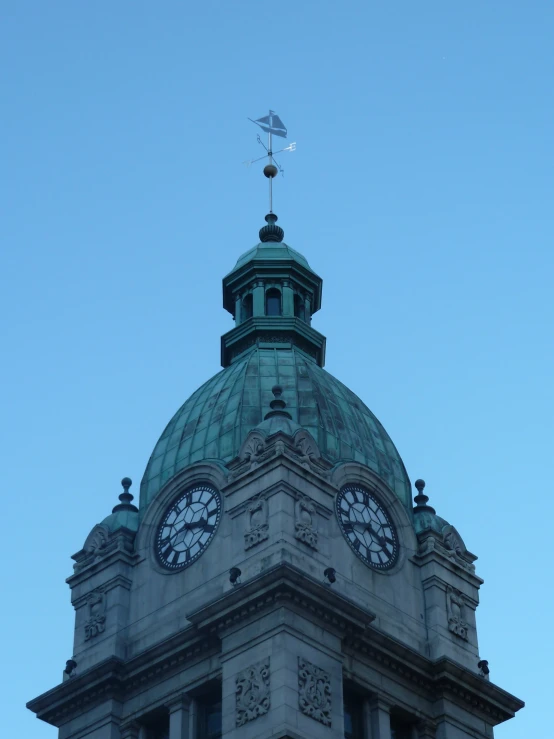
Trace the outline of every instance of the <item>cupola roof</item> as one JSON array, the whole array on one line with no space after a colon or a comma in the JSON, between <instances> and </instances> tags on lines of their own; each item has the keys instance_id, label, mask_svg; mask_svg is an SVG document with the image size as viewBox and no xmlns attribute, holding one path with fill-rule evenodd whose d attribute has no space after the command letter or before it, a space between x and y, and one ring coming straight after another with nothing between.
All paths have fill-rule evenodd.
<instances>
[{"instance_id":1,"label":"cupola roof","mask_svg":"<svg viewBox=\"0 0 554 739\"><path fill-rule=\"evenodd\" d=\"M189 464L209 459L227 463L236 457L249 431L261 423L273 398L272 387L280 384L291 422L308 430L317 442L323 458L333 464L343 460L355 460L370 467L398 496L407 509L411 511L411 487L404 465L392 441L378 419L354 393L300 350L292 346L280 348L263 348L254 345L245 356L217 374L194 393L174 415L156 445L147 467L141 484L140 507L142 512L166 483Z\"/></svg>"}]
</instances>

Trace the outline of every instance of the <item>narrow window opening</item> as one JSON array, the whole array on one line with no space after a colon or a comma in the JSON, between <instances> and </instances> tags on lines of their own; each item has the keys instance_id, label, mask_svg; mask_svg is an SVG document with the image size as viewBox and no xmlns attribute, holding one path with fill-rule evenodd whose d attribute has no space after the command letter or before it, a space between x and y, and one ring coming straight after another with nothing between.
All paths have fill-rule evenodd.
<instances>
[{"instance_id":1,"label":"narrow window opening","mask_svg":"<svg viewBox=\"0 0 554 739\"><path fill-rule=\"evenodd\" d=\"M364 699L362 695L356 691L347 683L344 686L344 699L343 703L344 725L344 735L345 739L363 739L364 735L363 705Z\"/></svg>"},{"instance_id":2,"label":"narrow window opening","mask_svg":"<svg viewBox=\"0 0 554 739\"><path fill-rule=\"evenodd\" d=\"M147 739L169 739L169 713L166 708L162 708L153 712L143 719L140 720L146 730L146 735Z\"/></svg>"},{"instance_id":3,"label":"narrow window opening","mask_svg":"<svg viewBox=\"0 0 554 739\"><path fill-rule=\"evenodd\" d=\"M266 316L277 316L281 315L281 294L279 290L272 288L266 292Z\"/></svg>"},{"instance_id":4,"label":"narrow window opening","mask_svg":"<svg viewBox=\"0 0 554 739\"><path fill-rule=\"evenodd\" d=\"M412 724L404 719L393 716L391 716L391 739L412 739L413 735L412 728Z\"/></svg>"},{"instance_id":5,"label":"narrow window opening","mask_svg":"<svg viewBox=\"0 0 554 739\"><path fill-rule=\"evenodd\" d=\"M247 294L244 298L242 302L241 318L241 322L247 320L253 316L253 298L252 294Z\"/></svg>"},{"instance_id":6,"label":"narrow window opening","mask_svg":"<svg viewBox=\"0 0 554 739\"><path fill-rule=\"evenodd\" d=\"M305 305L303 298L300 295L296 294L294 296L294 315L298 318L304 321L306 320Z\"/></svg>"},{"instance_id":7,"label":"narrow window opening","mask_svg":"<svg viewBox=\"0 0 554 739\"><path fill-rule=\"evenodd\" d=\"M222 736L222 714L221 691L221 686L216 687L211 692L203 695L198 698L198 732L197 739L220 739Z\"/></svg>"}]
</instances>

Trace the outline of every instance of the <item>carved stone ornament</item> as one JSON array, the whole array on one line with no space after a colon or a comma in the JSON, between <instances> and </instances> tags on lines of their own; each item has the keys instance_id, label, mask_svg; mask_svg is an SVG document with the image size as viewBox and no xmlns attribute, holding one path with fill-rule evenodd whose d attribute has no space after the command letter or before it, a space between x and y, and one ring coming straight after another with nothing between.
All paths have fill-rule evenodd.
<instances>
[{"instance_id":1,"label":"carved stone ornament","mask_svg":"<svg viewBox=\"0 0 554 739\"><path fill-rule=\"evenodd\" d=\"M477 558L469 552L466 547L461 536L454 526L447 524L442 530L443 544L449 555L458 565L470 571L475 571L475 567L472 562Z\"/></svg>"},{"instance_id":2,"label":"carved stone ornament","mask_svg":"<svg viewBox=\"0 0 554 739\"><path fill-rule=\"evenodd\" d=\"M320 722L329 727L331 726L331 696L330 675L325 671L309 662L303 658L298 657L299 705L302 712L315 720Z\"/></svg>"},{"instance_id":3,"label":"carved stone ornament","mask_svg":"<svg viewBox=\"0 0 554 739\"><path fill-rule=\"evenodd\" d=\"M445 547L459 556L463 556L466 550L465 546L460 536L456 530L452 525L447 525L442 530L443 538Z\"/></svg>"},{"instance_id":4,"label":"carved stone ornament","mask_svg":"<svg viewBox=\"0 0 554 739\"><path fill-rule=\"evenodd\" d=\"M257 663L240 672L236 677L236 726L240 727L262 715L266 714L270 707L270 657Z\"/></svg>"},{"instance_id":5,"label":"carved stone ornament","mask_svg":"<svg viewBox=\"0 0 554 739\"><path fill-rule=\"evenodd\" d=\"M447 558L463 569L471 573L475 573L475 567L471 559L475 555L470 555L465 548L462 541L463 554L457 553L462 550L458 543L461 539L453 527L449 525L444 527L442 540L438 539L436 534L427 536L423 539L420 539L418 553L422 556L431 552L435 551ZM447 531L452 528L455 534ZM444 533L446 529L446 538Z\"/></svg>"},{"instance_id":6,"label":"carved stone ornament","mask_svg":"<svg viewBox=\"0 0 554 739\"><path fill-rule=\"evenodd\" d=\"M312 471L325 478L329 477L330 473L325 464L321 458L321 454L317 443L311 434L305 430L300 430L295 433L294 438L294 450L288 452L304 466Z\"/></svg>"},{"instance_id":7,"label":"carved stone ornament","mask_svg":"<svg viewBox=\"0 0 554 739\"><path fill-rule=\"evenodd\" d=\"M105 631L106 611L106 597L100 588L87 595L87 605L89 612L89 616L85 624L85 640L89 640L101 633Z\"/></svg>"},{"instance_id":8,"label":"carved stone ornament","mask_svg":"<svg viewBox=\"0 0 554 739\"><path fill-rule=\"evenodd\" d=\"M460 591L449 586L447 590L447 604L448 626L449 630L464 640L468 640L468 630L469 626L465 619L465 609L466 607L463 596Z\"/></svg>"},{"instance_id":9,"label":"carved stone ornament","mask_svg":"<svg viewBox=\"0 0 554 739\"><path fill-rule=\"evenodd\" d=\"M268 539L269 535L268 514L268 508L267 501L262 498L256 498L250 503L247 509L247 529L244 535L245 539L245 550L249 549L262 541Z\"/></svg>"},{"instance_id":10,"label":"carved stone ornament","mask_svg":"<svg viewBox=\"0 0 554 739\"><path fill-rule=\"evenodd\" d=\"M86 539L83 549L89 555L100 553L100 550L104 549L108 542L109 534L109 530L104 525L96 525L94 528Z\"/></svg>"},{"instance_id":11,"label":"carved stone ornament","mask_svg":"<svg viewBox=\"0 0 554 739\"><path fill-rule=\"evenodd\" d=\"M304 457L308 461L314 462L320 459L320 452L317 444L311 435L305 431L300 431L295 434L295 445L300 457Z\"/></svg>"},{"instance_id":12,"label":"carved stone ornament","mask_svg":"<svg viewBox=\"0 0 554 739\"><path fill-rule=\"evenodd\" d=\"M272 456L276 452L272 449L267 449L264 435L254 428L248 435L239 453L239 461L230 472L229 479L235 479Z\"/></svg>"},{"instance_id":13,"label":"carved stone ornament","mask_svg":"<svg viewBox=\"0 0 554 739\"><path fill-rule=\"evenodd\" d=\"M315 506L310 498L306 496L302 496L297 501L295 505L295 537L312 548L317 549L318 535L316 525L316 511Z\"/></svg>"}]
</instances>

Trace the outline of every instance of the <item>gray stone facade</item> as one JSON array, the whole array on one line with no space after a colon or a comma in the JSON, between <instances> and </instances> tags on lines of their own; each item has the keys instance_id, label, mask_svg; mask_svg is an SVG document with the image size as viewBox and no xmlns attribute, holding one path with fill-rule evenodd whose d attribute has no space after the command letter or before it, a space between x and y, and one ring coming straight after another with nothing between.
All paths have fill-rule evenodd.
<instances>
[{"instance_id":1,"label":"gray stone facade","mask_svg":"<svg viewBox=\"0 0 554 739\"><path fill-rule=\"evenodd\" d=\"M137 533L123 527L113 532L95 526L83 550L75 555L75 572L68 580L76 614L73 656L75 667L58 686L28 704L38 717L58 727L60 739L151 739L157 717L169 726L169 739L198 739L205 735L201 719L206 689L221 695L223 738L228 739L282 738L299 739L342 739L345 735L345 706L348 695L359 713L358 735L367 739L391 739L391 726L407 726L411 739L491 739L495 725L512 717L523 704L480 674L475 612L482 582L456 530L416 529L407 509L381 479L363 464L348 461L332 468L321 459L315 441L310 437L311 455L305 454L307 432L278 432L266 437L253 431L238 458L226 466L205 461L188 466L165 486L143 513ZM190 567L174 573L163 568L154 554L156 533L165 510L179 493L198 482L210 483L222 496L222 515L217 531L205 552ZM381 499L399 534L399 556L391 570L375 571L354 555L340 528L334 506L338 492L350 481L365 486ZM229 574L232 567L240 570L240 578L232 583ZM334 583L323 574L330 567L335 571Z\"/></svg>"}]
</instances>

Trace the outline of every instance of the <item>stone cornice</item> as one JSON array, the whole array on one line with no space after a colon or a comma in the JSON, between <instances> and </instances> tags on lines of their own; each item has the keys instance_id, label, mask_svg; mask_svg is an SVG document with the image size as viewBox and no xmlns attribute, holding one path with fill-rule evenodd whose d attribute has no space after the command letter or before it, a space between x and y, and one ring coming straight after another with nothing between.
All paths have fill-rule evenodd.
<instances>
[{"instance_id":1,"label":"stone cornice","mask_svg":"<svg viewBox=\"0 0 554 739\"><path fill-rule=\"evenodd\" d=\"M471 706L474 713L478 711L486 718L487 722L495 725L513 717L517 711L524 707L525 703L516 697L480 676L469 671L462 666L446 658L442 658L433 663L434 680L437 692L443 696L447 696L456 702Z\"/></svg>"},{"instance_id":2,"label":"stone cornice","mask_svg":"<svg viewBox=\"0 0 554 739\"><path fill-rule=\"evenodd\" d=\"M479 588L484 582L479 576L475 574L475 568L474 561L478 558L466 550L463 556L446 547L441 536L434 532L427 531L422 534L418 534L418 540L419 544L417 553L413 556L412 560L417 566L422 567L433 562L437 562L455 575L464 579L474 587Z\"/></svg>"},{"instance_id":3,"label":"stone cornice","mask_svg":"<svg viewBox=\"0 0 554 739\"><path fill-rule=\"evenodd\" d=\"M124 665L123 661L115 657L111 657L79 676L65 681L59 685L27 703L27 708L34 712L38 718L55 726L59 726L71 715L80 711L86 706L120 695L123 685Z\"/></svg>"},{"instance_id":4,"label":"stone cornice","mask_svg":"<svg viewBox=\"0 0 554 739\"><path fill-rule=\"evenodd\" d=\"M134 567L137 562L137 554L124 548L123 539L118 540L112 540L106 548L98 550L94 555L89 555L89 561L85 560L86 564L81 565L77 564L75 573L66 579L67 584L73 589L97 574L117 563L122 563L129 567ZM78 552L73 558L79 557L83 552Z\"/></svg>"},{"instance_id":5,"label":"stone cornice","mask_svg":"<svg viewBox=\"0 0 554 739\"><path fill-rule=\"evenodd\" d=\"M356 659L377 663L381 671L384 668L393 675L419 687L427 696L428 700L433 702L446 696L475 713L479 713L486 722L494 726L513 717L515 713L524 706L524 702L452 660L445 658L436 661L432 661L386 634L371 626L361 637L347 637L344 641L344 646L349 654Z\"/></svg>"},{"instance_id":6,"label":"stone cornice","mask_svg":"<svg viewBox=\"0 0 554 739\"><path fill-rule=\"evenodd\" d=\"M256 498L262 498L267 500L273 496L283 492L294 499L298 499L299 493L298 488L293 485L286 480L279 480L268 487L256 495ZM231 518L235 518L244 512L252 502L252 496L233 505L232 502L232 494L234 491L230 490L227 504L226 505L226 512ZM319 515L326 519L332 518L333 510L331 504L327 506L312 497L312 501ZM266 477L273 468L281 465L284 461L281 456L277 464L269 466L269 462L264 463L263 469L257 468L258 474L253 474L252 481L259 477ZM328 490L323 490L324 494L328 494ZM291 470L292 466L287 465Z\"/></svg>"},{"instance_id":7,"label":"stone cornice","mask_svg":"<svg viewBox=\"0 0 554 739\"><path fill-rule=\"evenodd\" d=\"M131 590L132 580L121 574L116 574L116 575L98 586L93 588L94 591L100 590L105 593L117 587L121 587L127 590ZM86 603L90 591L80 595L79 597L72 599L72 603L75 608L78 608Z\"/></svg>"},{"instance_id":8,"label":"stone cornice","mask_svg":"<svg viewBox=\"0 0 554 739\"><path fill-rule=\"evenodd\" d=\"M283 563L236 587L187 616L191 625L176 635L157 644L125 662L113 657L74 677L28 703L28 707L42 720L57 726L96 704L109 699L123 700L135 692L166 678L203 659L220 652L220 635L277 608L285 607L306 616L342 637L344 653L351 656L354 674L356 661L373 664L378 672L408 683L438 707L440 699L447 699L480 716L489 724L495 725L509 719L524 705L522 701L459 664L445 658L433 661L373 626L374 615L288 563Z\"/></svg>"},{"instance_id":9,"label":"stone cornice","mask_svg":"<svg viewBox=\"0 0 554 739\"><path fill-rule=\"evenodd\" d=\"M367 627L375 618L374 614L362 608L355 603L288 563L283 563L269 569L194 612L187 615L188 620L200 630L209 633L217 633L251 619L266 611L284 605L309 614L310 618L319 621L343 634L350 633L363 633Z\"/></svg>"},{"instance_id":10,"label":"stone cornice","mask_svg":"<svg viewBox=\"0 0 554 739\"><path fill-rule=\"evenodd\" d=\"M190 627L174 636L148 649L126 662L115 657L111 657L79 675L64 682L29 702L26 706L41 719L58 727L77 713L109 698L123 699L133 692L159 680L161 676L166 677L205 657L219 652L219 641L198 634L194 627Z\"/></svg>"}]
</instances>

